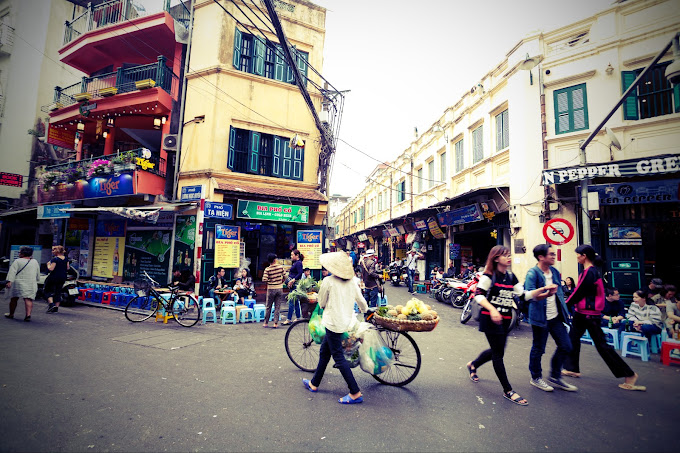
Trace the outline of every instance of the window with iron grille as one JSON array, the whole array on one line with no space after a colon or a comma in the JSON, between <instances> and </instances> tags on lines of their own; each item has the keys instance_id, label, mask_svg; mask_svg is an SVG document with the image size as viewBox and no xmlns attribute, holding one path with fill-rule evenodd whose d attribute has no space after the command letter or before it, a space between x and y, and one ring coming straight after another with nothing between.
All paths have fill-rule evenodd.
<instances>
[{"instance_id":1,"label":"window with iron grille","mask_svg":"<svg viewBox=\"0 0 680 453\"><path fill-rule=\"evenodd\" d=\"M555 116L556 120L556 134L571 132L588 129L588 115L586 89L586 84L581 84L554 91Z\"/></svg>"},{"instance_id":2,"label":"window with iron grille","mask_svg":"<svg viewBox=\"0 0 680 453\"><path fill-rule=\"evenodd\" d=\"M624 119L631 120L643 119L665 115L680 111L680 83L674 86L665 78L665 69L672 62L668 61L654 66L625 100L623 105ZM627 90L644 69L639 69L634 71L622 71L622 93Z\"/></svg>"},{"instance_id":3,"label":"window with iron grille","mask_svg":"<svg viewBox=\"0 0 680 453\"><path fill-rule=\"evenodd\" d=\"M508 113L507 109L496 116L496 150L499 151L509 147L509 132Z\"/></svg>"},{"instance_id":4,"label":"window with iron grille","mask_svg":"<svg viewBox=\"0 0 680 453\"><path fill-rule=\"evenodd\" d=\"M461 172L465 168L464 159L464 143L463 139L462 139L455 143L455 169L456 173Z\"/></svg>"},{"instance_id":5,"label":"window with iron grille","mask_svg":"<svg viewBox=\"0 0 680 453\"><path fill-rule=\"evenodd\" d=\"M473 165L479 162L483 159L484 155L483 140L483 126L484 125L480 126L472 132L473 150Z\"/></svg>"}]
</instances>

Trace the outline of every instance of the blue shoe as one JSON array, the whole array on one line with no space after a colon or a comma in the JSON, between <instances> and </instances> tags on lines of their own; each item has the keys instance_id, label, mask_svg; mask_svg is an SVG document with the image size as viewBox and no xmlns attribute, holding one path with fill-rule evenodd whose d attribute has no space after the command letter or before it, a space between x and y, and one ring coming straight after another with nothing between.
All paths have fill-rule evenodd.
<instances>
[{"instance_id":1,"label":"blue shoe","mask_svg":"<svg viewBox=\"0 0 680 453\"><path fill-rule=\"evenodd\" d=\"M343 397L337 401L341 404L359 404L363 402L363 397L360 397L356 399L352 399L349 393Z\"/></svg>"},{"instance_id":2,"label":"blue shoe","mask_svg":"<svg viewBox=\"0 0 680 453\"><path fill-rule=\"evenodd\" d=\"M306 379L303 379L302 381L304 386L311 392L315 393L318 391L318 387L317 389L312 389L310 385L310 380Z\"/></svg>"}]
</instances>

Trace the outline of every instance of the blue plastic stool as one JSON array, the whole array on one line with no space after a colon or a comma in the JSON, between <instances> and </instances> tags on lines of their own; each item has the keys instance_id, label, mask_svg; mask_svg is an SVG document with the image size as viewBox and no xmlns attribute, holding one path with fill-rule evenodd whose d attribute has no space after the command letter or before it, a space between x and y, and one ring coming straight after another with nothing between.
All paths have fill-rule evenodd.
<instances>
[{"instance_id":1,"label":"blue plastic stool","mask_svg":"<svg viewBox=\"0 0 680 453\"><path fill-rule=\"evenodd\" d=\"M202 316L202 324L206 324L207 320L207 315L210 314L211 320L215 323L217 323L217 315L215 306L214 299L210 298L203 299Z\"/></svg>"},{"instance_id":2,"label":"blue plastic stool","mask_svg":"<svg viewBox=\"0 0 680 453\"><path fill-rule=\"evenodd\" d=\"M592 345L594 345L594 343L588 331L586 331L582 337L580 339L581 343L586 343Z\"/></svg>"},{"instance_id":3,"label":"blue plastic stool","mask_svg":"<svg viewBox=\"0 0 680 453\"><path fill-rule=\"evenodd\" d=\"M422 284L416 284L415 287L416 293L423 294L424 294L427 292L426 287L426 285Z\"/></svg>"},{"instance_id":4,"label":"blue plastic stool","mask_svg":"<svg viewBox=\"0 0 680 453\"><path fill-rule=\"evenodd\" d=\"M237 323L236 315L236 311L233 306L229 306L223 305L220 314L222 324L230 323L235 324Z\"/></svg>"},{"instance_id":5,"label":"blue plastic stool","mask_svg":"<svg viewBox=\"0 0 680 453\"><path fill-rule=\"evenodd\" d=\"M618 329L602 328L602 329L608 344L612 345L615 349L620 350L621 348L620 337Z\"/></svg>"},{"instance_id":6,"label":"blue plastic stool","mask_svg":"<svg viewBox=\"0 0 680 453\"><path fill-rule=\"evenodd\" d=\"M95 290L93 293L91 301L93 301L91 302L101 303L103 294L105 292L102 290Z\"/></svg>"},{"instance_id":7,"label":"blue plastic stool","mask_svg":"<svg viewBox=\"0 0 680 453\"><path fill-rule=\"evenodd\" d=\"M243 308L240 310L239 317L239 322L244 323L251 322L255 322L254 313L252 308Z\"/></svg>"},{"instance_id":8,"label":"blue plastic stool","mask_svg":"<svg viewBox=\"0 0 680 453\"><path fill-rule=\"evenodd\" d=\"M379 294L378 296L378 307L380 307L387 306L388 304L387 296L381 297Z\"/></svg>"},{"instance_id":9,"label":"blue plastic stool","mask_svg":"<svg viewBox=\"0 0 680 453\"><path fill-rule=\"evenodd\" d=\"M636 357L640 357L642 361L649 361L649 342L647 338L641 335L635 335L628 332L623 334L623 337L621 341L621 353L622 357L632 356Z\"/></svg>"},{"instance_id":10,"label":"blue plastic stool","mask_svg":"<svg viewBox=\"0 0 680 453\"><path fill-rule=\"evenodd\" d=\"M651 337L651 344L650 342L651 353L656 353L654 354L660 353L661 349L661 344L663 340L662 335L663 334L656 334ZM666 331L665 330L665 325L663 329L662 327L662 332Z\"/></svg>"},{"instance_id":11,"label":"blue plastic stool","mask_svg":"<svg viewBox=\"0 0 680 453\"><path fill-rule=\"evenodd\" d=\"M274 314L275 312L274 307L272 304L270 318L269 320L270 322L274 321ZM281 313L279 315L279 319L275 322L279 322L281 319Z\"/></svg>"},{"instance_id":12,"label":"blue plastic stool","mask_svg":"<svg viewBox=\"0 0 680 453\"><path fill-rule=\"evenodd\" d=\"M259 322L264 321L265 316L266 306L262 304L255 303L253 307L253 315L255 319L255 322Z\"/></svg>"},{"instance_id":13,"label":"blue plastic stool","mask_svg":"<svg viewBox=\"0 0 680 453\"><path fill-rule=\"evenodd\" d=\"M235 307L236 304L235 301L227 299L222 302L222 306L226 306Z\"/></svg>"},{"instance_id":14,"label":"blue plastic stool","mask_svg":"<svg viewBox=\"0 0 680 453\"><path fill-rule=\"evenodd\" d=\"M245 304L248 308L252 309L256 302L255 300L249 297L245 299L244 300L244 306Z\"/></svg>"}]
</instances>

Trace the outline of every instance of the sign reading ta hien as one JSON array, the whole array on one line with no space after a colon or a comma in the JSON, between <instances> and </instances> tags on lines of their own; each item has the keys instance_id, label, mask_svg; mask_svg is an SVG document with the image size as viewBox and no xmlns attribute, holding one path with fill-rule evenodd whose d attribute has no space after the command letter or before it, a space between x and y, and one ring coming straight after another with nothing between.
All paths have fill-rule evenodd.
<instances>
[{"instance_id":1,"label":"sign reading ta hien","mask_svg":"<svg viewBox=\"0 0 680 453\"><path fill-rule=\"evenodd\" d=\"M309 215L309 207L305 206L290 205L270 203L242 200L238 200L237 213L238 218L276 221L302 223L308 223Z\"/></svg>"}]
</instances>

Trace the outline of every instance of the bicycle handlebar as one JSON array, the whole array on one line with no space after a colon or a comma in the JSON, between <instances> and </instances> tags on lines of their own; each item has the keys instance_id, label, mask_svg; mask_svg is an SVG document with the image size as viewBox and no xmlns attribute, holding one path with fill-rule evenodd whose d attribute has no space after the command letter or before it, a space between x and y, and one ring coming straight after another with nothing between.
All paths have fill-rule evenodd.
<instances>
[{"instance_id":1,"label":"bicycle handlebar","mask_svg":"<svg viewBox=\"0 0 680 453\"><path fill-rule=\"evenodd\" d=\"M149 275L144 269L143 272L145 276L154 286L158 287L161 285L151 277Z\"/></svg>"}]
</instances>

